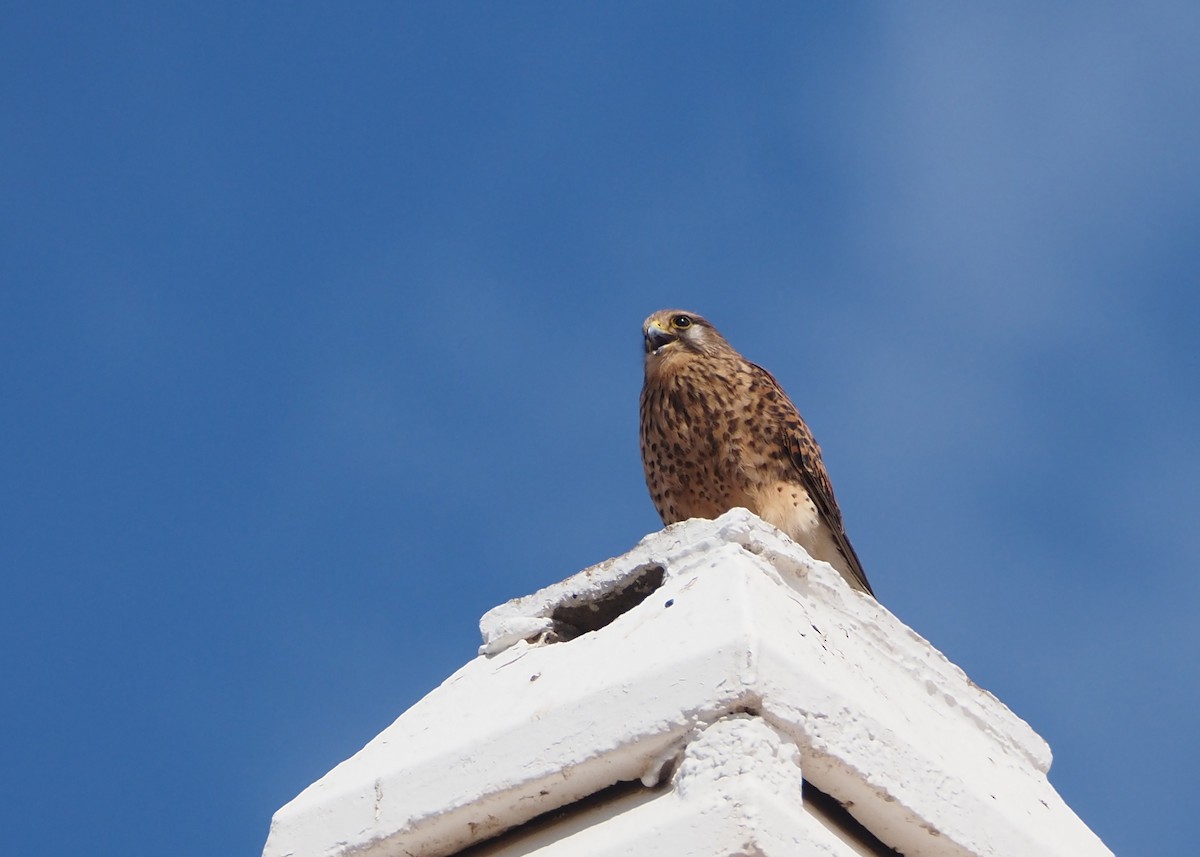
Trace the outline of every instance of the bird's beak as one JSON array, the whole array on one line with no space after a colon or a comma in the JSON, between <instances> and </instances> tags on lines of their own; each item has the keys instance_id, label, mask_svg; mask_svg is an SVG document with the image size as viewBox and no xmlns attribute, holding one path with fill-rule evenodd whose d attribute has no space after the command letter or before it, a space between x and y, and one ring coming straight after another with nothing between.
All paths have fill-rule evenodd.
<instances>
[{"instance_id":1,"label":"bird's beak","mask_svg":"<svg viewBox=\"0 0 1200 857\"><path fill-rule=\"evenodd\" d=\"M646 328L644 333L645 349L647 353L657 353L662 347L671 343L677 340L678 336L666 330L659 321L656 320L649 323Z\"/></svg>"}]
</instances>

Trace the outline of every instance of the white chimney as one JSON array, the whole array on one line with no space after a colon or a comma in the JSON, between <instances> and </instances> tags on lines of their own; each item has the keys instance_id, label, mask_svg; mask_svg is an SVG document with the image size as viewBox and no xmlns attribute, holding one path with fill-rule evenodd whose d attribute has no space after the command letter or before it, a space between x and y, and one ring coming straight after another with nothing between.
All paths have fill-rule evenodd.
<instances>
[{"instance_id":1,"label":"white chimney","mask_svg":"<svg viewBox=\"0 0 1200 857\"><path fill-rule=\"evenodd\" d=\"M651 535L629 552L485 614L481 654L406 712L387 729L276 813L263 857L435 857L439 855L573 857L609 855L800 857L804 855L1001 855L1011 857L1112 855L1047 782L1050 749L1032 729L872 598L850 590L835 571L747 511L737 508L714 521L690 520Z\"/></svg>"}]
</instances>

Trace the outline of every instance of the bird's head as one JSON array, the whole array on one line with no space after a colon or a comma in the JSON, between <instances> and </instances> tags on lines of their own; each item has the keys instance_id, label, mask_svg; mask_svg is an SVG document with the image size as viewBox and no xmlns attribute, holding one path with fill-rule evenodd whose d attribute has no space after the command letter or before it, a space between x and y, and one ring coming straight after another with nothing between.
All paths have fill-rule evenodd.
<instances>
[{"instance_id":1,"label":"bird's head","mask_svg":"<svg viewBox=\"0 0 1200 857\"><path fill-rule=\"evenodd\" d=\"M676 309L667 309L656 312L647 318L643 325L645 359L648 368L684 355L699 356L712 356L731 349L726 341L706 319L694 313Z\"/></svg>"},{"instance_id":2,"label":"bird's head","mask_svg":"<svg viewBox=\"0 0 1200 857\"><path fill-rule=\"evenodd\" d=\"M733 349L708 321L694 312L683 310L658 310L642 324L642 338L646 353L646 373L657 373L668 366L677 365L679 360L711 358L717 355L733 353Z\"/></svg>"}]
</instances>

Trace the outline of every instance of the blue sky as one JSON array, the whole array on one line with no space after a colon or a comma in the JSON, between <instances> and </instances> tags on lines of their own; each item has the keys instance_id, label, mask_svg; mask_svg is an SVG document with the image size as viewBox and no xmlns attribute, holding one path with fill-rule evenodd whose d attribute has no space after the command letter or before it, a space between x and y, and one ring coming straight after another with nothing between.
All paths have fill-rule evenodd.
<instances>
[{"instance_id":1,"label":"blue sky","mask_svg":"<svg viewBox=\"0 0 1200 857\"><path fill-rule=\"evenodd\" d=\"M822 442L850 534L882 602L1032 724L1056 752L1051 782L1117 853L1189 854L1200 834L1195 798L1200 526L1200 250L1200 10L1193 4L768 4L301 4L38 4L8 11L0 35L0 282L0 479L3 778L0 817L11 852L258 854L274 810L355 750L475 653L483 611L627 549L659 524L643 486L636 439L640 320L663 305L705 313L744 354L775 372Z\"/></svg>"}]
</instances>

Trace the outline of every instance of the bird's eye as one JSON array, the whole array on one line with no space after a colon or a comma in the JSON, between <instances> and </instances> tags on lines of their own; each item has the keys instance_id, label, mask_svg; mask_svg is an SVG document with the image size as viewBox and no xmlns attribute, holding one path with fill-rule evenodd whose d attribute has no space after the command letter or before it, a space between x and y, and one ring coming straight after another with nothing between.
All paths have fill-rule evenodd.
<instances>
[{"instance_id":1,"label":"bird's eye","mask_svg":"<svg viewBox=\"0 0 1200 857\"><path fill-rule=\"evenodd\" d=\"M686 315L678 315L673 317L671 321L672 326L677 329L686 329L692 325L692 319Z\"/></svg>"}]
</instances>

